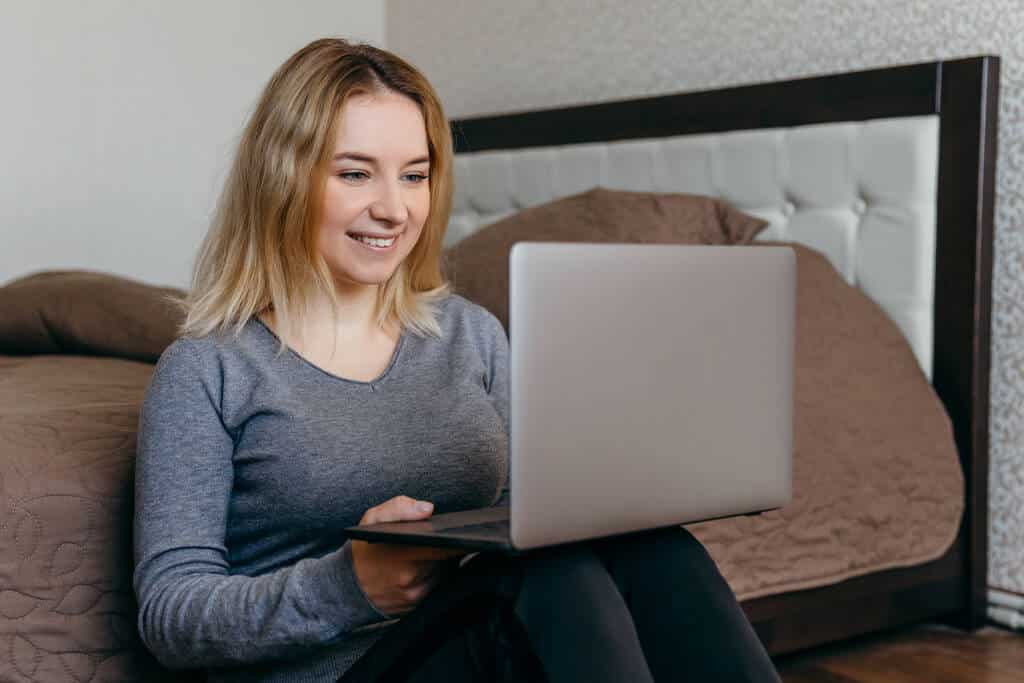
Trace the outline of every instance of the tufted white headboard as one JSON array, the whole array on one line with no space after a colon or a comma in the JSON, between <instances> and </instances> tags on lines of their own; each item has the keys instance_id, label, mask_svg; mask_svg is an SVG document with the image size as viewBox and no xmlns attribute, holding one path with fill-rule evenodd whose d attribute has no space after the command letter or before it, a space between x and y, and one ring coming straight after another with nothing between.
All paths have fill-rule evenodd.
<instances>
[{"instance_id":1,"label":"tufted white headboard","mask_svg":"<svg viewBox=\"0 0 1024 683\"><path fill-rule=\"evenodd\" d=\"M681 192L721 197L742 210L771 222L757 239L796 241L824 253L850 284L858 286L883 308L903 331L927 377L932 377L933 321L939 116L929 115L720 133L485 151L455 156L456 194L445 243L447 247L487 224L519 210L596 187L638 191Z\"/></svg>"}]
</instances>

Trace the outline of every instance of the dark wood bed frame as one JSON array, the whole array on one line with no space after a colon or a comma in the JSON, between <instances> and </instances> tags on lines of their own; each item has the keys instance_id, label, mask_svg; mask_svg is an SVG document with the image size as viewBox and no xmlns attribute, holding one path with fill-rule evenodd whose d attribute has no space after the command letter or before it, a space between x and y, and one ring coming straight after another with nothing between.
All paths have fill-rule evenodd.
<instances>
[{"instance_id":1,"label":"dark wood bed frame","mask_svg":"<svg viewBox=\"0 0 1024 683\"><path fill-rule=\"evenodd\" d=\"M965 511L956 541L944 556L930 563L868 574L828 586L773 595L742 602L744 608L769 652L774 655L873 631L931 619L973 631L986 623L988 495L988 447L991 287L999 68L999 57L983 56L712 90L453 120L456 153L804 125L878 118L938 114L940 121L934 319L933 385L951 417L966 484Z\"/></svg>"}]
</instances>

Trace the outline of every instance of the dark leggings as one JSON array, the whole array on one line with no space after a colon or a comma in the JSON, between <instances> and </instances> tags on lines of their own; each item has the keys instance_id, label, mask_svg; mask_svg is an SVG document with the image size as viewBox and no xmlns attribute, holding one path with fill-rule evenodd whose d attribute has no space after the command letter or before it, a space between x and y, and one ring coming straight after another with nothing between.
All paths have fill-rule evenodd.
<instances>
[{"instance_id":1,"label":"dark leggings","mask_svg":"<svg viewBox=\"0 0 1024 683\"><path fill-rule=\"evenodd\" d=\"M723 682L780 682L772 662L715 563L698 540L685 527L672 528L533 551L512 559L484 553L471 559L395 625L340 679L339 683L370 681L420 683L431 681L531 681L563 683L579 681L644 683L676 681Z\"/></svg>"}]
</instances>

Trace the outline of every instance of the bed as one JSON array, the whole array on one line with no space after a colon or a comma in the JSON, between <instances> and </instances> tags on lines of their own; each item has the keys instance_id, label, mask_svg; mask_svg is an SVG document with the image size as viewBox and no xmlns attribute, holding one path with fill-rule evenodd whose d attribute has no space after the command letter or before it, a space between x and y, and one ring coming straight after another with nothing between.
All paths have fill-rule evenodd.
<instances>
[{"instance_id":1,"label":"bed","mask_svg":"<svg viewBox=\"0 0 1024 683\"><path fill-rule=\"evenodd\" d=\"M716 542L717 520L692 527L719 563L769 652L776 655L860 634L930 619L972 630L985 624L987 558L989 370L994 189L999 58L982 56L730 88L460 119L453 122L456 147L456 197L445 245L450 248L487 225L527 208L597 187L631 191L691 193L719 197L770 225L757 239L791 241L823 253L835 270L882 308L900 330L949 418L953 453L962 473L962 513L948 530L950 539L912 558L859 566L845 565L817 577L795 575L754 585ZM887 529L879 524L876 534L881 544ZM760 529L749 521L749 537ZM913 527L899 532L913 539Z\"/></svg>"}]
</instances>

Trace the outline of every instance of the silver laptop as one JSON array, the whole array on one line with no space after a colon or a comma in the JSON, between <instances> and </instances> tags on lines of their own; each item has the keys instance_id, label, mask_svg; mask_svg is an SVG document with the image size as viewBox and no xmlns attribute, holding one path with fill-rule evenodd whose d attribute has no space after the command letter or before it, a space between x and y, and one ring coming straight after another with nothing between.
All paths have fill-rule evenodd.
<instances>
[{"instance_id":1,"label":"silver laptop","mask_svg":"<svg viewBox=\"0 0 1024 683\"><path fill-rule=\"evenodd\" d=\"M360 525L344 530L354 539L516 553L538 548L780 508L792 499L793 372L796 270L793 249L774 246L708 246L519 242L510 252L510 505L435 515L427 520Z\"/></svg>"}]
</instances>

